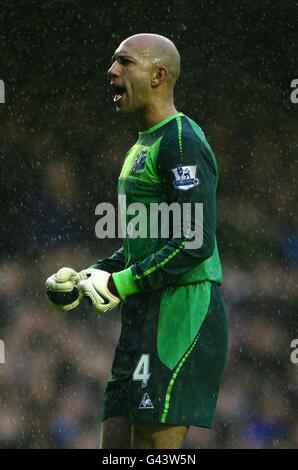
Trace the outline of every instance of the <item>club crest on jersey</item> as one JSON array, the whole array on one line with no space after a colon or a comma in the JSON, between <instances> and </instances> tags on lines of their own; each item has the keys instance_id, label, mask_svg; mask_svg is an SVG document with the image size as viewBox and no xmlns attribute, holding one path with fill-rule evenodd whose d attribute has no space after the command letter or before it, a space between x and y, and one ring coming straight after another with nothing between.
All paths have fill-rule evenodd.
<instances>
[{"instance_id":1,"label":"club crest on jersey","mask_svg":"<svg viewBox=\"0 0 298 470\"><path fill-rule=\"evenodd\" d=\"M145 158L147 157L148 153L147 151L142 151L138 153L136 157L133 165L131 169L131 172L134 173L138 171L143 169L145 165Z\"/></svg>"},{"instance_id":2,"label":"club crest on jersey","mask_svg":"<svg viewBox=\"0 0 298 470\"><path fill-rule=\"evenodd\" d=\"M173 183L175 189L188 190L194 187L199 185L199 180L196 176L196 172L197 166L195 165L185 166L181 166L181 164L178 164L176 168L171 170L173 171L175 179Z\"/></svg>"}]
</instances>

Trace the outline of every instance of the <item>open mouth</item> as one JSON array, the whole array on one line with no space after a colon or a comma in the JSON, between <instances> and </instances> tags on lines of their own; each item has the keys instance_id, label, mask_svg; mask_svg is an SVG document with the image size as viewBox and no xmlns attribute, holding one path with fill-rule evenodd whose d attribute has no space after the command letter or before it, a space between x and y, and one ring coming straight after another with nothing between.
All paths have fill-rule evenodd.
<instances>
[{"instance_id":1,"label":"open mouth","mask_svg":"<svg viewBox=\"0 0 298 470\"><path fill-rule=\"evenodd\" d=\"M114 102L117 102L121 100L123 96L126 91L125 88L114 84L112 84L111 87L112 87L112 91L114 95Z\"/></svg>"}]
</instances>

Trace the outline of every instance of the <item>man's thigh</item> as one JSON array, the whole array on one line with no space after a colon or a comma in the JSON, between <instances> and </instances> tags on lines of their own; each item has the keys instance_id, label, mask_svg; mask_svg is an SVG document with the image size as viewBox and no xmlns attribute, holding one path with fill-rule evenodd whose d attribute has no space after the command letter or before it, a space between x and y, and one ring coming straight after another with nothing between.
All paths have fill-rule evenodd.
<instances>
[{"instance_id":1,"label":"man's thigh","mask_svg":"<svg viewBox=\"0 0 298 470\"><path fill-rule=\"evenodd\" d=\"M159 423L151 425L141 423L137 425L133 425L132 430L132 449L181 449L188 430L188 426L176 426Z\"/></svg>"}]
</instances>

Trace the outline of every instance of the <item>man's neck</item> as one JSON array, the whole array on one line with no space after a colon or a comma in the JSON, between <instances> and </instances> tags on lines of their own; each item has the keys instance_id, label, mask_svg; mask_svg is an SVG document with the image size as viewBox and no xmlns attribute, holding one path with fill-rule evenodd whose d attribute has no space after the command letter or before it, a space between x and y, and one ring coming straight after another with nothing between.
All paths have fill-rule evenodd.
<instances>
[{"instance_id":1,"label":"man's neck","mask_svg":"<svg viewBox=\"0 0 298 470\"><path fill-rule=\"evenodd\" d=\"M170 102L162 105L157 103L151 106L146 109L142 110L142 112L136 114L134 117L139 132L141 132L151 128L177 112L173 102Z\"/></svg>"}]
</instances>

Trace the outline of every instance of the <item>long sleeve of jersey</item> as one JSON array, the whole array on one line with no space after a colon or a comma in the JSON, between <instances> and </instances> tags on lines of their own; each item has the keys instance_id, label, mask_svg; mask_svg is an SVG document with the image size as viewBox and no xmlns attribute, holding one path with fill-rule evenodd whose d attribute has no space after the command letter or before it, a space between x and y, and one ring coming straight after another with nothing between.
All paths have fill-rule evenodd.
<instances>
[{"instance_id":1,"label":"long sleeve of jersey","mask_svg":"<svg viewBox=\"0 0 298 470\"><path fill-rule=\"evenodd\" d=\"M123 247L120 248L120 249L113 253L111 257L103 259L97 261L94 265L90 266L92 268L98 269L106 271L110 273L117 272L123 270L125 266L125 260Z\"/></svg>"},{"instance_id":2,"label":"long sleeve of jersey","mask_svg":"<svg viewBox=\"0 0 298 470\"><path fill-rule=\"evenodd\" d=\"M182 134L180 138L162 139L156 163L156 169L165 186L168 199L167 204L178 203L181 209L181 214L188 208L187 216L189 221L187 226L191 231L202 235L202 242L199 248L193 248L189 243L190 239L182 223L182 218L178 237L174 232L161 249L121 272L113 276L117 288L122 298L134 292L143 292L160 288L170 285L175 285L179 277L199 265L212 256L216 241L216 201L217 167L215 158L208 144L194 134ZM203 219L197 221L196 202L203 205Z\"/></svg>"}]
</instances>

